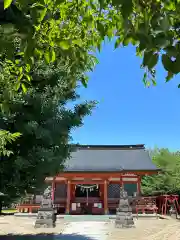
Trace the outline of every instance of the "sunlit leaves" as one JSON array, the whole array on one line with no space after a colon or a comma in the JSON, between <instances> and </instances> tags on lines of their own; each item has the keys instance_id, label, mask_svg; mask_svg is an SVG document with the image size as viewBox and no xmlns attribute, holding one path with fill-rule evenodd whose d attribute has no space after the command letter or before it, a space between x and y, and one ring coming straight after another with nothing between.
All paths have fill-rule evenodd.
<instances>
[{"instance_id":1,"label":"sunlit leaves","mask_svg":"<svg viewBox=\"0 0 180 240\"><path fill-rule=\"evenodd\" d=\"M83 0L78 2L76 1L65 1L61 0L53 1L34 1L33 4L28 4L24 1L17 0L14 4L18 7L18 11L22 12L18 17L18 25L15 26L18 31L20 52L22 53L21 58L21 63L13 62L16 70L11 67L10 70L15 78L22 81L31 80L30 72L36 60L45 60L47 65L53 63L58 58L64 61L65 66L69 63L68 70L73 74L78 71L78 68L82 68L86 71L89 50L94 48L94 53L96 47L100 46L106 30L110 38L113 37L113 31L107 28L100 32L100 28L97 29L97 23L103 26L105 12L94 14L99 12L99 4L95 1L89 1ZM11 51L12 55L11 59L13 60L15 52ZM21 74L19 74L18 68L21 64ZM107 18L105 26L110 22ZM72 76L73 81L78 81L78 79L75 80ZM105 5L106 8L106 1L104 1ZM28 22L30 18L32 21ZM93 69L91 65L90 69Z\"/></svg>"},{"instance_id":2,"label":"sunlit leaves","mask_svg":"<svg viewBox=\"0 0 180 240\"><path fill-rule=\"evenodd\" d=\"M39 49L35 48L34 50L34 54L40 59L42 58L43 53L44 52Z\"/></svg>"},{"instance_id":3,"label":"sunlit leaves","mask_svg":"<svg viewBox=\"0 0 180 240\"><path fill-rule=\"evenodd\" d=\"M82 40L80 39L76 39L72 40L72 42L73 44L78 46L81 47L82 45Z\"/></svg>"},{"instance_id":4,"label":"sunlit leaves","mask_svg":"<svg viewBox=\"0 0 180 240\"><path fill-rule=\"evenodd\" d=\"M26 64L25 68L27 73L28 72L30 71L30 65L28 64Z\"/></svg>"},{"instance_id":5,"label":"sunlit leaves","mask_svg":"<svg viewBox=\"0 0 180 240\"><path fill-rule=\"evenodd\" d=\"M51 62L54 62L56 59L56 54L54 50L52 50L51 53Z\"/></svg>"},{"instance_id":6,"label":"sunlit leaves","mask_svg":"<svg viewBox=\"0 0 180 240\"><path fill-rule=\"evenodd\" d=\"M68 50L70 48L70 44L69 41L67 41L63 40L65 41L61 41L60 40L59 45L63 50Z\"/></svg>"},{"instance_id":7,"label":"sunlit leaves","mask_svg":"<svg viewBox=\"0 0 180 240\"><path fill-rule=\"evenodd\" d=\"M40 17L39 18L40 22L43 20L47 12L47 8L44 8L40 13Z\"/></svg>"},{"instance_id":8,"label":"sunlit leaves","mask_svg":"<svg viewBox=\"0 0 180 240\"><path fill-rule=\"evenodd\" d=\"M46 63L49 64L50 62L50 54L48 50L47 53L46 51L44 55Z\"/></svg>"},{"instance_id":9,"label":"sunlit leaves","mask_svg":"<svg viewBox=\"0 0 180 240\"><path fill-rule=\"evenodd\" d=\"M172 11L176 10L176 5L175 1L171 1L173 0L170 1L166 1L164 4L164 8L167 10Z\"/></svg>"},{"instance_id":10,"label":"sunlit leaves","mask_svg":"<svg viewBox=\"0 0 180 240\"><path fill-rule=\"evenodd\" d=\"M7 9L11 4L13 0L4 0L4 9Z\"/></svg>"},{"instance_id":11,"label":"sunlit leaves","mask_svg":"<svg viewBox=\"0 0 180 240\"><path fill-rule=\"evenodd\" d=\"M6 143L13 143L15 140L21 136L21 134L17 132L18 133L11 133L5 130L0 129L0 156L11 156L9 155L13 153L13 152L9 150L8 150L4 147L8 144Z\"/></svg>"},{"instance_id":12,"label":"sunlit leaves","mask_svg":"<svg viewBox=\"0 0 180 240\"><path fill-rule=\"evenodd\" d=\"M167 64L167 60L162 57L165 68L169 72L176 74L180 71L178 66L179 62L180 49L176 47L180 33L179 29L180 3L171 0L163 2L162 0L156 1L116 0L87 0L75 1L77 0L67 1L61 0L51 1L47 0L43 1L40 0L34 1L32 5L27 5L24 1L17 0L15 4L18 6L19 10L23 10L24 15L32 19L32 22L26 21L26 31L20 26L16 26L21 35L21 51L24 52L24 64L30 64L30 69L34 63L34 59L45 59L47 64L54 62L57 57L57 48L61 58L71 59L70 65L74 67L72 71L79 66L83 66L83 57L78 58L83 54L86 58L90 49L96 49L101 50L102 42L106 39L112 40L115 36L115 48L132 44L137 48L136 56L144 56L143 65L145 72L148 68L150 75L150 82L152 77L155 81L155 76L152 76L151 71L157 64L162 54L167 54L170 58L173 57L176 59L170 59L171 63ZM25 19L18 21L24 23ZM5 48L10 50L10 47Z\"/></svg>"}]
</instances>

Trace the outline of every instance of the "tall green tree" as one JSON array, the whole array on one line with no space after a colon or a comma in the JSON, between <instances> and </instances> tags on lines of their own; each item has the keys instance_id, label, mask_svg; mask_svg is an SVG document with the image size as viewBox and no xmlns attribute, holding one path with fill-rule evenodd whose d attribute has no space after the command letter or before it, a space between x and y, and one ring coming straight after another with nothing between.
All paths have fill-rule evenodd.
<instances>
[{"instance_id":1,"label":"tall green tree","mask_svg":"<svg viewBox=\"0 0 180 240\"><path fill-rule=\"evenodd\" d=\"M171 152L167 149L155 149L152 156L153 156L153 161L156 165L156 166L162 170L159 174L151 176L144 177L142 181L142 189L144 193L149 195L154 194L162 193L166 194L171 193L180 193L180 155L176 152Z\"/></svg>"},{"instance_id":2,"label":"tall green tree","mask_svg":"<svg viewBox=\"0 0 180 240\"><path fill-rule=\"evenodd\" d=\"M45 61L47 65L51 65L52 63L61 62L61 66L66 70L66 79L74 86L76 86L79 79L86 87L87 83L87 71L91 71L97 62L92 52L94 51L93 47L100 35L96 32L93 32L95 22L98 18L96 10L95 8L92 12L89 8L89 3L86 1L77 2L51 1L29 1L16 1L11 4L12 1L4 1L5 11L1 3L0 8L0 59L1 71L3 68L3 80L5 83L10 81L14 84L11 85L12 90L26 92L33 78L32 73L37 61L41 60ZM1 145L2 151L0 153L5 153L5 149L4 145L8 140L7 134L11 135L8 132L1 141ZM8 108L9 103L0 98L1 111L4 111L4 108ZM80 15L84 16L83 18L79 17ZM82 13L79 15L79 10ZM0 137L5 133L3 132ZM8 96L9 98L13 96Z\"/></svg>"},{"instance_id":3,"label":"tall green tree","mask_svg":"<svg viewBox=\"0 0 180 240\"><path fill-rule=\"evenodd\" d=\"M37 63L32 72L32 84L27 93L20 92L14 95L9 101L8 111L0 112L0 127L11 132L20 132L21 136L14 142L6 146L13 152L9 157L5 156L1 157L0 164L0 191L8 194L9 198L13 199L23 194L25 190L29 192L34 188L42 187L45 177L49 176L53 176L62 170L64 161L68 158L71 150L69 143L71 136L71 130L82 125L84 116L90 114L95 102L85 102L78 104L74 103L74 108L69 108L67 104L77 100L79 96L76 93L75 89L69 82L66 77L67 73L65 68L60 64L48 66L43 62Z\"/></svg>"}]
</instances>

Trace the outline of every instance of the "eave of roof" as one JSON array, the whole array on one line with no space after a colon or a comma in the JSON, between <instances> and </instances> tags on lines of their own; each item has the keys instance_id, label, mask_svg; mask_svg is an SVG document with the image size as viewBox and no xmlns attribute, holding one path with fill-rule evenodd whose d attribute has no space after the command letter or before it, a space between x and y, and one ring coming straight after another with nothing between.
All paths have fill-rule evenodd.
<instances>
[{"instance_id":1,"label":"eave of roof","mask_svg":"<svg viewBox=\"0 0 180 240\"><path fill-rule=\"evenodd\" d=\"M130 173L141 172L159 172L163 170L158 168L157 169L151 170L152 169L148 170L150 169L132 170L133 169L127 170L129 169L122 170L116 171L118 170L110 170L112 171L102 170L98 171L94 170L89 171L87 170L63 170L64 173L83 173L81 172L86 173L93 173L91 172L96 173L123 173L130 172L128 173L132 172Z\"/></svg>"}]
</instances>

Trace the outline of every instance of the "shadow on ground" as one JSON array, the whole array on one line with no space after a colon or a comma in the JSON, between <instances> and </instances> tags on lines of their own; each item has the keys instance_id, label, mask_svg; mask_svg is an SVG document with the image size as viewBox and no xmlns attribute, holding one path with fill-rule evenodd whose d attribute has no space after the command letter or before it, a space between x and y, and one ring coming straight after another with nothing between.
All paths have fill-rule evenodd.
<instances>
[{"instance_id":1,"label":"shadow on ground","mask_svg":"<svg viewBox=\"0 0 180 240\"><path fill-rule=\"evenodd\" d=\"M35 235L0 235L0 240L93 240L93 238L91 238L84 236L80 235L66 234L55 235L51 234L37 234Z\"/></svg>"},{"instance_id":2,"label":"shadow on ground","mask_svg":"<svg viewBox=\"0 0 180 240\"><path fill-rule=\"evenodd\" d=\"M13 213L0 213L0 216L4 216L2 217L7 216L13 216L15 214Z\"/></svg>"}]
</instances>

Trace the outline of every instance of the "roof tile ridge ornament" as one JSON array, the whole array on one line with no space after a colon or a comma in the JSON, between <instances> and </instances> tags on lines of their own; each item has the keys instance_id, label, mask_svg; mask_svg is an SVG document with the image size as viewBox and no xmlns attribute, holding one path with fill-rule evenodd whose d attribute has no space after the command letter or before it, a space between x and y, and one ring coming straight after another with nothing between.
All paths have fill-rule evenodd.
<instances>
[{"instance_id":1,"label":"roof tile ridge ornament","mask_svg":"<svg viewBox=\"0 0 180 240\"><path fill-rule=\"evenodd\" d=\"M120 167L120 171L124 171L124 169L121 165Z\"/></svg>"}]
</instances>

